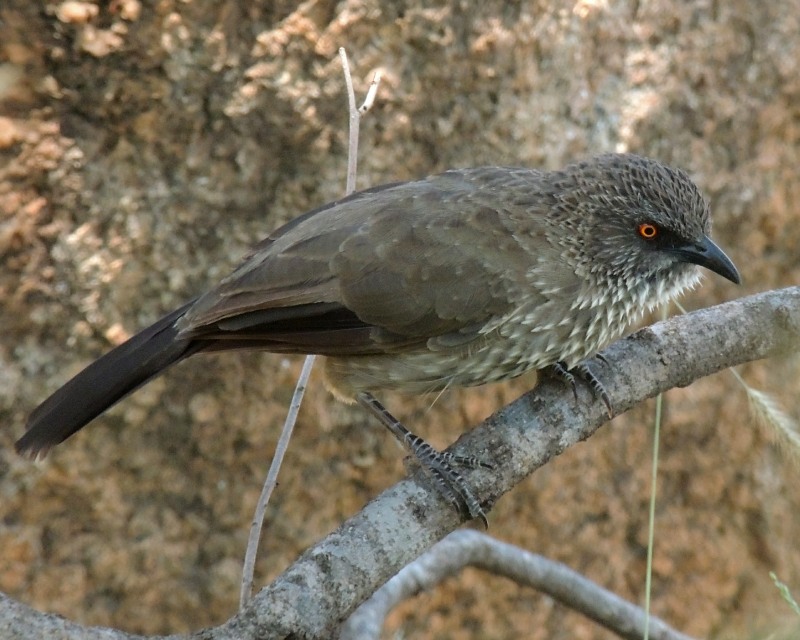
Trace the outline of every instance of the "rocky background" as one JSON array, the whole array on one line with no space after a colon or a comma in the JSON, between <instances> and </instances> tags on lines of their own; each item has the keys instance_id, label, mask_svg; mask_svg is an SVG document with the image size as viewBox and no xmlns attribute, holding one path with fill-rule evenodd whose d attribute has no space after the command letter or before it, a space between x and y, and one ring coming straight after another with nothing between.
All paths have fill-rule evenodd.
<instances>
[{"instance_id":1,"label":"rocky background","mask_svg":"<svg viewBox=\"0 0 800 640\"><path fill-rule=\"evenodd\" d=\"M221 622L234 613L249 521L300 362L270 355L222 355L193 358L127 400L40 464L18 458L12 448L32 407L89 361L226 274L248 248L278 224L343 193L346 159L347 105L336 48L347 46L360 96L378 67L385 73L376 105L362 124L360 186L485 163L555 167L588 154L610 150L639 152L688 169L712 201L716 237L741 269L742 288L713 277L683 302L693 308L800 281L800 73L800 2L553 0L430 3L419 0L252 0L114 0L102 2L3 0L0 15L0 590L35 607L82 622L144 633L187 631ZM797 623L769 580L773 570L800 595L800 470L749 416L745 392L726 372L666 395L654 573L654 612L689 635L718 638L756 638ZM623 416L543 469L499 502L491 515L491 534L566 563L627 599L641 601L644 588L652 401ZM256 579L268 582L303 550L403 475L402 455L389 436L360 411L336 404L314 379L268 518ZM611 635L540 595L469 570L436 591L422 595L391 615L387 637L601 639ZM524 381L447 394L428 411L430 401L385 397L387 404L436 445L444 445L527 387ZM785 359L746 366L741 374L798 418L800 357L788 353Z\"/></svg>"}]
</instances>

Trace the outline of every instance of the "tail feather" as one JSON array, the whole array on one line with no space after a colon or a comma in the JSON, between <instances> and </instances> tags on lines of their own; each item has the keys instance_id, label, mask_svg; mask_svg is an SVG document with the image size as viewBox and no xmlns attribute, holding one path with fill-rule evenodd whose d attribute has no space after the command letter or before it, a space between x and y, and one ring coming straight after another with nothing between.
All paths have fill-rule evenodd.
<instances>
[{"instance_id":1,"label":"tail feather","mask_svg":"<svg viewBox=\"0 0 800 640\"><path fill-rule=\"evenodd\" d=\"M96 417L151 379L157 376L170 366L198 351L203 346L201 342L177 338L178 333L174 325L192 303L189 303L162 318L88 366L38 406L29 417L26 433L15 443L18 453L35 458L46 455L49 449L68 438Z\"/></svg>"}]
</instances>

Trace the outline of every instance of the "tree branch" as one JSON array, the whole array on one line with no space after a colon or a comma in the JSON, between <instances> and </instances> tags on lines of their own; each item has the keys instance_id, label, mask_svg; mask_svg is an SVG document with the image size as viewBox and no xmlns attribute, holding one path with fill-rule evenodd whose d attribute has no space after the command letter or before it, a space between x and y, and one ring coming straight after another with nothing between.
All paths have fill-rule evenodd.
<instances>
[{"instance_id":1,"label":"tree branch","mask_svg":"<svg viewBox=\"0 0 800 640\"><path fill-rule=\"evenodd\" d=\"M217 628L203 630L189 637L206 640L329 637L352 611L393 575L461 524L453 508L418 474L393 486L304 554L275 581L260 591L245 610ZM612 345L604 354L609 365L598 372L618 414L647 398L740 363L796 351L800 343L800 286L755 295L660 322ZM451 449L461 455L476 456L493 462L495 469L464 472L472 488L487 507L537 469L575 443L589 438L608 418L604 405L584 392L576 404L571 391L559 382L547 380L486 420L483 424L461 437ZM26 634L12 631L9 639L38 635L36 616ZM8 614L9 600L0 600L0 629ZM99 637L64 633L63 637Z\"/></svg>"},{"instance_id":2,"label":"tree branch","mask_svg":"<svg viewBox=\"0 0 800 640\"><path fill-rule=\"evenodd\" d=\"M626 640L641 640L644 636L646 615L643 610L596 584L563 564L473 530L459 530L450 534L394 576L361 605L342 627L338 640L367 640L379 637L387 615L397 605L420 592L434 588L447 578L458 573L468 566L506 577L521 585L535 588L572 609L580 612ZM672 629L659 619L651 617L648 626L650 640L692 640L692 638Z\"/></svg>"}]
</instances>

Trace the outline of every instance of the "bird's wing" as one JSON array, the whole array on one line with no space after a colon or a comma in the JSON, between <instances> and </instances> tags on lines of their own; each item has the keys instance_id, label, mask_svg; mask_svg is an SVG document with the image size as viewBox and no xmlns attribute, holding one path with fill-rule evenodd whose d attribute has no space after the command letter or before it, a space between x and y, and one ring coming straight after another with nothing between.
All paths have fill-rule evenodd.
<instances>
[{"instance_id":1,"label":"bird's wing","mask_svg":"<svg viewBox=\"0 0 800 640\"><path fill-rule=\"evenodd\" d=\"M480 170L452 171L417 182L396 184L365 191L311 212L285 225L257 246L233 274L197 302L177 325L182 335L217 342L212 349L258 347L257 341L269 350L337 355L385 352L434 339L443 345L465 343L480 335L492 320L507 315L514 299L513 288L522 286L519 268L509 268L518 260L528 260L506 212L491 205L485 183L502 190L506 172L486 169L497 173L481 174Z\"/></svg>"}]
</instances>

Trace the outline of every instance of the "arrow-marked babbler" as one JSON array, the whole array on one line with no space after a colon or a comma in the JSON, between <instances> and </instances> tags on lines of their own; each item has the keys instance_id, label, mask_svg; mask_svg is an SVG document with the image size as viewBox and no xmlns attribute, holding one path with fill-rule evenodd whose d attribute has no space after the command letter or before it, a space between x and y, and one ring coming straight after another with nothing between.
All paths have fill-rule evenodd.
<instances>
[{"instance_id":1,"label":"arrow-marked babbler","mask_svg":"<svg viewBox=\"0 0 800 640\"><path fill-rule=\"evenodd\" d=\"M321 354L324 358L324 383L337 398L369 408L416 455L455 504L470 515L483 517L482 509L450 462L475 462L440 453L406 430L372 395L386 389L418 394L512 378L532 369L551 367L573 381L571 371L587 377L584 361L617 337L646 310L669 301L698 282L700 265L738 284L740 277L733 263L710 238L710 211L698 188L684 172L639 156L608 154L550 172L523 168L487 167L448 171L422 180L389 184L361 191L297 217L260 242L233 273L208 292L172 312L88 366L34 410L16 450L35 457L44 454L140 386L183 359L202 352L251 349L291 354ZM600 383L589 373L591 383L602 391Z\"/></svg>"}]
</instances>

